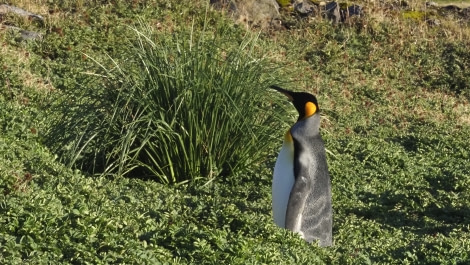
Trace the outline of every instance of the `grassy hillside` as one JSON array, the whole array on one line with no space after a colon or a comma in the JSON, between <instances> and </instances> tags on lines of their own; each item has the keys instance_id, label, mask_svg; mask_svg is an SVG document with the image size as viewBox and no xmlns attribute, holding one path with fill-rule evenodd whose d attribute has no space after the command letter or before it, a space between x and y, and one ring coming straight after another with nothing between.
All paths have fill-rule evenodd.
<instances>
[{"instance_id":1,"label":"grassy hillside","mask_svg":"<svg viewBox=\"0 0 470 265\"><path fill-rule=\"evenodd\" d=\"M17 0L10 3L43 16L43 22L10 14L2 18L2 23L41 33L42 40L24 41L17 31L0 29L0 264L365 264L468 264L470 260L470 143L467 138L470 133L470 31L468 23L457 17L441 17L436 27L420 17L405 16L403 12L377 4L363 4L367 16L343 25L334 25L322 19L299 20L283 13L283 19L296 24L289 29L260 31L236 24L222 12L211 10L205 1L178 2L161 0L135 1L35 1ZM137 87L152 88L142 77L145 54L139 48L147 36L156 44L148 52L168 52L167 59L154 64L154 69L161 69L162 61L172 74L159 75L161 82L184 87L215 87L215 95L227 95L234 83L251 82L260 90L269 82L278 82L287 88L316 93L323 113L322 134L328 150L328 160L332 181L334 217L334 247L322 248L307 244L296 235L276 227L271 220L270 191L272 169L284 132L295 119L293 109L280 97L266 88L265 96L259 94L250 102L238 101L239 109L248 113L261 113L257 122L271 115L274 126L260 137L242 138L258 148L244 148L245 143L239 141L235 150L251 150L237 153L244 166L212 162L199 168L200 176L178 174L177 179L193 179L183 184L162 184L162 178L134 168L131 162L127 171L108 171L94 158L101 155L109 161L128 161L133 155L119 156L121 135L139 136L143 132L124 134L83 134L91 126L121 110L123 119L102 129L122 130L135 121L136 102L113 100ZM213 52L208 58L208 74L190 71L186 63L199 56L194 47ZM106 145L96 142L75 152L73 142L66 139L101 139ZM230 100L212 104L208 111L224 110L233 113L238 112ZM157 105L146 122L158 124L164 120ZM259 73L259 79L243 79L246 73ZM220 139L230 139L237 134L221 132ZM177 134L184 135L193 127L185 125ZM76 155L74 164L65 158L66 153ZM412 7L418 9L422 3L409 1ZM63 135L52 134L59 125ZM248 61L235 61L230 58L243 58ZM243 68L233 62L246 62ZM150 164L152 156L143 156ZM112 156L102 150L113 150ZM183 111L191 108L183 104Z\"/></svg>"}]
</instances>

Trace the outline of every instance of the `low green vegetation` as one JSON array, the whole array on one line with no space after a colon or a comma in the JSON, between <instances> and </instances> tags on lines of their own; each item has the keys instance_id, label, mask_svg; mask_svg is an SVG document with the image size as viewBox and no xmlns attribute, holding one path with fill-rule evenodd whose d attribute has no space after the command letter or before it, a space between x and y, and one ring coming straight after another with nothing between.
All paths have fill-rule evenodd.
<instances>
[{"instance_id":1,"label":"low green vegetation","mask_svg":"<svg viewBox=\"0 0 470 265\"><path fill-rule=\"evenodd\" d=\"M132 48L127 51L127 58L137 58L126 61L124 66L115 61L109 69L102 65L101 73L88 73L102 77L99 83L94 78L77 84L77 89L68 91L57 100L57 110L53 107L47 137L46 143L72 168L79 168L90 173L110 174L129 177L148 178L166 183L178 183L200 177L207 179L218 177L232 177L235 172L254 164L264 161L269 145L257 146L261 142L270 142L282 123L267 111L269 96L265 88L276 81L274 68L251 54L256 41L247 37L241 40L223 38L224 32L206 36L206 32L175 33L168 39L163 33L152 36L152 32L143 33L135 29L135 43L128 43Z\"/></svg>"},{"instance_id":2,"label":"low green vegetation","mask_svg":"<svg viewBox=\"0 0 470 265\"><path fill-rule=\"evenodd\" d=\"M10 3L46 17L43 24L8 14L8 23L43 34L42 40L24 41L14 31L0 30L0 264L466 264L470 262L470 164L470 107L470 30L464 21L441 18L441 25L431 25L424 20L407 19L400 13L375 5L363 4L367 15L338 26L324 20L299 20L291 30L259 31L236 24L222 12L212 10L205 1L181 2L160 0L138 1L17 1ZM274 82L295 90L312 92L318 97L323 116L322 134L327 146L329 167L332 178L335 246L326 249L307 244L296 235L274 226L270 206L272 168L285 131L295 120L296 114L291 106L267 87Z\"/></svg>"}]
</instances>

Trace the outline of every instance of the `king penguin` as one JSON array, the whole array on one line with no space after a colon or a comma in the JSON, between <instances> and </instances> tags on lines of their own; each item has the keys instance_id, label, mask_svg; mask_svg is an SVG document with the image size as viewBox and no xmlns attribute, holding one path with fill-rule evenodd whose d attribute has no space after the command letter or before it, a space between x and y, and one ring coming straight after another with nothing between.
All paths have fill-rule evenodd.
<instances>
[{"instance_id":1,"label":"king penguin","mask_svg":"<svg viewBox=\"0 0 470 265\"><path fill-rule=\"evenodd\" d=\"M293 104L299 114L297 122L286 132L281 150L275 163L272 187L272 202L274 222L280 227L285 228L297 233L309 243L316 241L322 246L332 246L332 202L331 185L326 158L325 146L320 134L320 114L317 100L314 95L303 92L293 92L274 85L270 87L285 95Z\"/></svg>"}]
</instances>

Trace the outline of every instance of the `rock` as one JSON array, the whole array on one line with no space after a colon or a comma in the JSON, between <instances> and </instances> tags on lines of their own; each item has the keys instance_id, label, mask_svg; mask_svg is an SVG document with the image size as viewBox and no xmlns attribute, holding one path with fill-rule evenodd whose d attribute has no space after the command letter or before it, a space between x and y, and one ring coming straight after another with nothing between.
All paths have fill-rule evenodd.
<instances>
[{"instance_id":1,"label":"rock","mask_svg":"<svg viewBox=\"0 0 470 265\"><path fill-rule=\"evenodd\" d=\"M355 5L348 6L345 11L340 9L341 15L341 21L343 22L353 16L363 16L363 11L361 6L357 5L353 4Z\"/></svg>"},{"instance_id":2,"label":"rock","mask_svg":"<svg viewBox=\"0 0 470 265\"><path fill-rule=\"evenodd\" d=\"M324 5L323 10L323 15L328 19L334 22L335 23L344 22L348 19L353 16L363 16L363 10L361 6L353 4L354 5L348 6L344 5L340 6L341 5L336 2L329 2Z\"/></svg>"},{"instance_id":3,"label":"rock","mask_svg":"<svg viewBox=\"0 0 470 265\"><path fill-rule=\"evenodd\" d=\"M255 26L264 28L272 26L275 26L280 16L279 11L279 7L278 3L274 0L231 0L211 0L210 2L214 7L218 8L226 6L230 9L237 22L243 23L248 26Z\"/></svg>"},{"instance_id":4,"label":"rock","mask_svg":"<svg viewBox=\"0 0 470 265\"><path fill-rule=\"evenodd\" d=\"M1 4L0 7L0 14L13 13L25 17L27 17L38 20L42 22L44 21L44 18L41 16L27 11L17 7L5 4Z\"/></svg>"},{"instance_id":5,"label":"rock","mask_svg":"<svg viewBox=\"0 0 470 265\"><path fill-rule=\"evenodd\" d=\"M463 20L465 22L470 22L470 7L462 8L455 5L446 5L448 6L444 6L435 8L440 16L450 17Z\"/></svg>"},{"instance_id":6,"label":"rock","mask_svg":"<svg viewBox=\"0 0 470 265\"><path fill-rule=\"evenodd\" d=\"M448 6L444 6L441 8L447 11L456 12L457 12L461 10L461 8L455 5L446 5Z\"/></svg>"},{"instance_id":7,"label":"rock","mask_svg":"<svg viewBox=\"0 0 470 265\"><path fill-rule=\"evenodd\" d=\"M327 18L335 23L339 23L341 20L340 8L337 2L329 2L327 3L326 3L324 11Z\"/></svg>"},{"instance_id":8,"label":"rock","mask_svg":"<svg viewBox=\"0 0 470 265\"><path fill-rule=\"evenodd\" d=\"M464 8L460 11L462 12L460 12L464 19L468 20L466 21L470 20L470 7L466 7L468 8Z\"/></svg>"},{"instance_id":9,"label":"rock","mask_svg":"<svg viewBox=\"0 0 470 265\"><path fill-rule=\"evenodd\" d=\"M0 7L0 22L2 22L2 19L5 14L9 13L13 13L20 16L25 17L27 17L33 20L36 20L42 23L44 22L44 18L41 16L27 11L17 7L5 4L1 4ZM20 28L13 25L0 25L1 30L2 29L6 29L15 31L20 32L21 39L26 40L31 40L40 39L42 38L42 34L36 32L24 30Z\"/></svg>"},{"instance_id":10,"label":"rock","mask_svg":"<svg viewBox=\"0 0 470 265\"><path fill-rule=\"evenodd\" d=\"M362 7L358 5L353 5L348 7L349 16L362 16L364 15Z\"/></svg>"},{"instance_id":11,"label":"rock","mask_svg":"<svg viewBox=\"0 0 470 265\"><path fill-rule=\"evenodd\" d=\"M295 12L302 16L311 16L315 15L317 7L317 6L310 1L306 0L302 0L304 1L296 1L293 6Z\"/></svg>"},{"instance_id":12,"label":"rock","mask_svg":"<svg viewBox=\"0 0 470 265\"><path fill-rule=\"evenodd\" d=\"M10 30L16 31L20 33L21 39L26 40L31 40L42 39L42 34L36 32L24 30L18 27L8 25L4 25L1 27L3 27Z\"/></svg>"},{"instance_id":13,"label":"rock","mask_svg":"<svg viewBox=\"0 0 470 265\"><path fill-rule=\"evenodd\" d=\"M259 26L263 28L280 25L279 20L280 16L279 11L279 1L271 0L210 0L210 4L214 7L229 10L236 20L250 26ZM323 17L336 23L344 22L353 16L364 16L363 8L361 6L354 4L348 6L346 3L339 4L338 2L332 2L304 0L294 0L292 5L293 11L301 17L311 17L320 15ZM288 27L288 22L286 22L285 27Z\"/></svg>"},{"instance_id":14,"label":"rock","mask_svg":"<svg viewBox=\"0 0 470 265\"><path fill-rule=\"evenodd\" d=\"M425 6L429 8L430 7L438 7L438 4L437 3L432 1L429 1L425 3Z\"/></svg>"}]
</instances>

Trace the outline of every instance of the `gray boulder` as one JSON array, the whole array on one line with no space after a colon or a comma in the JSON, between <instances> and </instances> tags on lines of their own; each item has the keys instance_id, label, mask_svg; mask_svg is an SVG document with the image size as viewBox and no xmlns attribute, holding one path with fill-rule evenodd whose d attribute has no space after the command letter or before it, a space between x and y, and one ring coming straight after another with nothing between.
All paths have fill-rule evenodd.
<instances>
[{"instance_id":1,"label":"gray boulder","mask_svg":"<svg viewBox=\"0 0 470 265\"><path fill-rule=\"evenodd\" d=\"M32 20L38 21L42 24L44 22L44 18L41 16L22 9L17 7L5 4L1 4L0 7L0 23L2 22L3 16L9 13L11 13L15 14L19 16L30 18ZM19 32L20 34L21 39L26 40L31 40L40 39L42 38L42 34L36 32L24 30L20 28L13 25L5 24L0 27L6 29L13 31Z\"/></svg>"},{"instance_id":2,"label":"gray boulder","mask_svg":"<svg viewBox=\"0 0 470 265\"><path fill-rule=\"evenodd\" d=\"M354 5L348 6L346 10L341 10L341 21L343 22L353 16L357 16L360 17L364 15L362 7L358 5L352 4Z\"/></svg>"},{"instance_id":3,"label":"gray boulder","mask_svg":"<svg viewBox=\"0 0 470 265\"><path fill-rule=\"evenodd\" d=\"M310 1L306 0L300 1L296 1L293 5L294 11L298 14L302 16L312 16L316 15L318 8L319 7Z\"/></svg>"},{"instance_id":4,"label":"gray boulder","mask_svg":"<svg viewBox=\"0 0 470 265\"><path fill-rule=\"evenodd\" d=\"M329 2L325 4L324 11L327 18L335 23L339 23L341 20L340 8L337 2Z\"/></svg>"},{"instance_id":5,"label":"gray boulder","mask_svg":"<svg viewBox=\"0 0 470 265\"><path fill-rule=\"evenodd\" d=\"M22 9L17 7L5 4L1 4L0 7L0 14L2 15L8 13L14 13L20 16L27 17L32 18L30 19L35 19L42 22L44 21L44 18L41 16Z\"/></svg>"},{"instance_id":6,"label":"gray boulder","mask_svg":"<svg viewBox=\"0 0 470 265\"><path fill-rule=\"evenodd\" d=\"M210 3L213 7L226 9L230 12L237 22L240 22L248 26L252 26L265 28L271 26L275 25L278 20L280 16L279 11L279 6L276 0L211 0Z\"/></svg>"},{"instance_id":7,"label":"gray boulder","mask_svg":"<svg viewBox=\"0 0 470 265\"><path fill-rule=\"evenodd\" d=\"M319 14L323 17L336 23L344 22L353 16L363 16L363 10L361 6L355 4L342 8L339 3L334 1L330 2L320 2L320 4L313 3L312 1L306 0L298 0L293 3L294 12L301 16L315 16Z\"/></svg>"}]
</instances>

